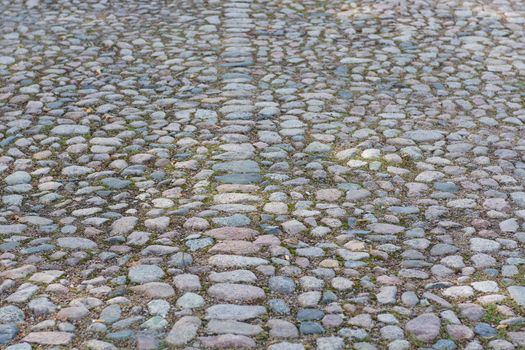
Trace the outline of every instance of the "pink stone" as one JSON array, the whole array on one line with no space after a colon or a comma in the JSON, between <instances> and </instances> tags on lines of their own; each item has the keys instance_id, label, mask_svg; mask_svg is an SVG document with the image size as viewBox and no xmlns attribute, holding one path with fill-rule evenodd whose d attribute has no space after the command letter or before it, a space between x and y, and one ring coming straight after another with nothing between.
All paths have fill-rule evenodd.
<instances>
[{"instance_id":1,"label":"pink stone","mask_svg":"<svg viewBox=\"0 0 525 350\"><path fill-rule=\"evenodd\" d=\"M447 327L447 331L448 333L453 339L458 340L468 340L473 338L474 337L474 333L469 327L462 325L458 325L454 324L452 325L448 325Z\"/></svg>"},{"instance_id":2,"label":"pink stone","mask_svg":"<svg viewBox=\"0 0 525 350\"><path fill-rule=\"evenodd\" d=\"M266 246L273 246L280 245L281 242L279 238L273 235L264 235L257 237L257 239L253 242L257 245Z\"/></svg>"},{"instance_id":3,"label":"pink stone","mask_svg":"<svg viewBox=\"0 0 525 350\"><path fill-rule=\"evenodd\" d=\"M213 246L210 250L210 252L217 253L227 253L243 255L246 254L253 254L259 252L260 248L259 246L251 242L244 241L240 240L229 240L231 241L220 242Z\"/></svg>"},{"instance_id":4,"label":"pink stone","mask_svg":"<svg viewBox=\"0 0 525 350\"><path fill-rule=\"evenodd\" d=\"M224 335L204 337L199 338L202 344L206 348L217 348L221 349L244 348L252 348L256 347L256 343L253 339L246 336L240 335L228 334L224 334Z\"/></svg>"},{"instance_id":5,"label":"pink stone","mask_svg":"<svg viewBox=\"0 0 525 350\"><path fill-rule=\"evenodd\" d=\"M439 335L441 323L439 318L435 315L431 313L426 313L428 314L423 314L410 321L406 325L406 330L419 340L428 342L433 340Z\"/></svg>"},{"instance_id":6,"label":"pink stone","mask_svg":"<svg viewBox=\"0 0 525 350\"><path fill-rule=\"evenodd\" d=\"M72 333L64 332L31 332L21 340L25 342L46 345L64 345L68 344L73 340L74 336Z\"/></svg>"},{"instance_id":7,"label":"pink stone","mask_svg":"<svg viewBox=\"0 0 525 350\"><path fill-rule=\"evenodd\" d=\"M204 234L212 237L219 240L249 240L253 238L258 235L258 232L252 229L247 228L233 227L221 227L223 228L218 228L206 231Z\"/></svg>"}]
</instances>

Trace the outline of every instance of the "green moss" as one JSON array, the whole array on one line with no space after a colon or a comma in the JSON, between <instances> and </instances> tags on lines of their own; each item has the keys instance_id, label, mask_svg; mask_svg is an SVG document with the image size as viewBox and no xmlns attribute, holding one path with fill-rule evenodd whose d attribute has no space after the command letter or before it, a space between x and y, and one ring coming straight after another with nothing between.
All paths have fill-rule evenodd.
<instances>
[{"instance_id":1,"label":"green moss","mask_svg":"<svg viewBox=\"0 0 525 350\"><path fill-rule=\"evenodd\" d=\"M495 304L489 304L485 306L485 309L486 313L482 319L485 322L491 324L499 324L500 321L504 319L504 318L499 312L497 309L497 305Z\"/></svg>"}]
</instances>

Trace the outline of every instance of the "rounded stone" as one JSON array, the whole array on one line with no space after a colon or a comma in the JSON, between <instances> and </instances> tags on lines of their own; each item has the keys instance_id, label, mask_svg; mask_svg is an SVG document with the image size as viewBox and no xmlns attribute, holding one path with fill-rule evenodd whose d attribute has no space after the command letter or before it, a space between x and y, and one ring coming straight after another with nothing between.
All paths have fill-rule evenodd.
<instances>
[{"instance_id":1,"label":"rounded stone","mask_svg":"<svg viewBox=\"0 0 525 350\"><path fill-rule=\"evenodd\" d=\"M142 283L154 282L158 281L163 278L165 274L163 270L159 266L153 265L138 265L130 268L128 272L128 277L131 282L143 284Z\"/></svg>"},{"instance_id":2,"label":"rounded stone","mask_svg":"<svg viewBox=\"0 0 525 350\"><path fill-rule=\"evenodd\" d=\"M196 293L188 292L183 295L176 301L176 305L182 308L187 308L189 309L198 308L204 305L205 303L205 299Z\"/></svg>"}]
</instances>

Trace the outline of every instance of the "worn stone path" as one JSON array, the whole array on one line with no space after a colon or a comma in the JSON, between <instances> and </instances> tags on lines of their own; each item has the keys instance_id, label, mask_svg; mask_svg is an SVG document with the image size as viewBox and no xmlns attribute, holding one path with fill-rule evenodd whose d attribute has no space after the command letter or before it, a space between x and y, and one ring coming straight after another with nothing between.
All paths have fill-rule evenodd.
<instances>
[{"instance_id":1,"label":"worn stone path","mask_svg":"<svg viewBox=\"0 0 525 350\"><path fill-rule=\"evenodd\" d=\"M90 1L0 0L0 347L4 349L227 349L248 348L278 350L525 349L525 2L521 0L468 1L458 0L332 0Z\"/></svg>"}]
</instances>

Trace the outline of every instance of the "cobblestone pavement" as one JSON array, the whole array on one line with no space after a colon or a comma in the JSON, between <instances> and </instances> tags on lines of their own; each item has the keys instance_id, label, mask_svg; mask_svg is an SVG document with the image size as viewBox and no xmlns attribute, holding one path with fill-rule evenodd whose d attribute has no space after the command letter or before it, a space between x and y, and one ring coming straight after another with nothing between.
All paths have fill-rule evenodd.
<instances>
[{"instance_id":1,"label":"cobblestone pavement","mask_svg":"<svg viewBox=\"0 0 525 350\"><path fill-rule=\"evenodd\" d=\"M458 0L343 0L77 1L0 0L0 348L12 350L47 349L225 349L248 348L276 350L525 349L525 3L521 0L468 1Z\"/></svg>"}]
</instances>

